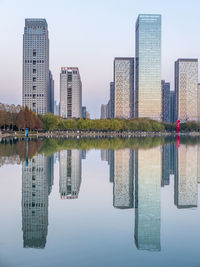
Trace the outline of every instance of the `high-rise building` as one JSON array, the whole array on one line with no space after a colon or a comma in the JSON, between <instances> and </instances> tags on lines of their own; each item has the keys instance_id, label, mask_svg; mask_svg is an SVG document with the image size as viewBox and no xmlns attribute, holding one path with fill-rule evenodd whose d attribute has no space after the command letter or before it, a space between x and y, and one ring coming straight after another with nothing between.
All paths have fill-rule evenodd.
<instances>
[{"instance_id":1,"label":"high-rise building","mask_svg":"<svg viewBox=\"0 0 200 267\"><path fill-rule=\"evenodd\" d=\"M54 114L54 83L53 76L50 70L49 73L49 91L50 107L50 112Z\"/></svg>"},{"instance_id":2,"label":"high-rise building","mask_svg":"<svg viewBox=\"0 0 200 267\"><path fill-rule=\"evenodd\" d=\"M49 74L49 48L48 27L47 23L45 19L25 19L25 23L23 39L23 84L22 101L22 105L25 106L39 114L44 114L51 111L51 101L50 99L53 94L54 93L50 91L53 90L50 86L49 78L53 78Z\"/></svg>"},{"instance_id":3,"label":"high-rise building","mask_svg":"<svg viewBox=\"0 0 200 267\"><path fill-rule=\"evenodd\" d=\"M164 80L161 81L162 89L162 115L163 121L169 123L170 121L170 84L169 82L165 82Z\"/></svg>"},{"instance_id":4,"label":"high-rise building","mask_svg":"<svg viewBox=\"0 0 200 267\"><path fill-rule=\"evenodd\" d=\"M82 118L85 119L86 119L86 106L82 106Z\"/></svg>"},{"instance_id":5,"label":"high-rise building","mask_svg":"<svg viewBox=\"0 0 200 267\"><path fill-rule=\"evenodd\" d=\"M161 207L160 201L161 201L160 195L161 175L161 147L156 147L146 150L140 149L135 152L135 194L136 198L135 203L135 242L138 249L142 250L159 251L160 249L160 229Z\"/></svg>"},{"instance_id":6,"label":"high-rise building","mask_svg":"<svg viewBox=\"0 0 200 267\"><path fill-rule=\"evenodd\" d=\"M134 181L133 156L133 152L132 150L127 148L128 149L119 150L115 150L114 153L114 174L113 195L113 206L116 208L125 209L129 208L133 208L133 187Z\"/></svg>"},{"instance_id":7,"label":"high-rise building","mask_svg":"<svg viewBox=\"0 0 200 267\"><path fill-rule=\"evenodd\" d=\"M60 191L60 195L62 199L74 199L78 198L81 182L81 164L82 152L81 150L77 150L73 149L75 150L64 150L60 152L60 157L59 174L60 178L59 183Z\"/></svg>"},{"instance_id":8,"label":"high-rise building","mask_svg":"<svg viewBox=\"0 0 200 267\"><path fill-rule=\"evenodd\" d=\"M198 59L178 59L175 63L175 83L176 105L176 119L178 119L182 121L192 120L197 121L198 119L197 103L198 95L197 89L198 85Z\"/></svg>"},{"instance_id":9,"label":"high-rise building","mask_svg":"<svg viewBox=\"0 0 200 267\"><path fill-rule=\"evenodd\" d=\"M170 122L173 123L175 122L175 91L170 91Z\"/></svg>"},{"instance_id":10,"label":"high-rise building","mask_svg":"<svg viewBox=\"0 0 200 267\"><path fill-rule=\"evenodd\" d=\"M114 82L110 82L110 118L114 118L114 113L115 115L114 111L115 113L115 107L114 109L115 105L115 89Z\"/></svg>"},{"instance_id":11,"label":"high-rise building","mask_svg":"<svg viewBox=\"0 0 200 267\"><path fill-rule=\"evenodd\" d=\"M108 110L108 105L106 104L102 104L101 107L101 119L106 119L107 118Z\"/></svg>"},{"instance_id":12,"label":"high-rise building","mask_svg":"<svg viewBox=\"0 0 200 267\"><path fill-rule=\"evenodd\" d=\"M61 68L60 79L60 115L64 118L81 118L82 116L82 85L80 76L79 71L77 67L63 67Z\"/></svg>"},{"instance_id":13,"label":"high-rise building","mask_svg":"<svg viewBox=\"0 0 200 267\"><path fill-rule=\"evenodd\" d=\"M136 69L135 78L135 117L145 117L160 121L162 120L162 101L161 78L161 15L145 14L140 14L136 22L136 28L135 30L136 34L135 71Z\"/></svg>"},{"instance_id":14,"label":"high-rise building","mask_svg":"<svg viewBox=\"0 0 200 267\"><path fill-rule=\"evenodd\" d=\"M28 164L25 161L22 166L22 225L23 235L24 247L39 248L45 248L48 226L48 195L50 194L53 183L53 157L48 157L43 154L39 154L33 157Z\"/></svg>"},{"instance_id":15,"label":"high-rise building","mask_svg":"<svg viewBox=\"0 0 200 267\"><path fill-rule=\"evenodd\" d=\"M200 121L200 83L198 83L198 121Z\"/></svg>"},{"instance_id":16,"label":"high-rise building","mask_svg":"<svg viewBox=\"0 0 200 267\"><path fill-rule=\"evenodd\" d=\"M118 118L122 118L126 119L131 118L134 116L134 58L130 58L118 57L114 59L114 90L114 117Z\"/></svg>"}]
</instances>

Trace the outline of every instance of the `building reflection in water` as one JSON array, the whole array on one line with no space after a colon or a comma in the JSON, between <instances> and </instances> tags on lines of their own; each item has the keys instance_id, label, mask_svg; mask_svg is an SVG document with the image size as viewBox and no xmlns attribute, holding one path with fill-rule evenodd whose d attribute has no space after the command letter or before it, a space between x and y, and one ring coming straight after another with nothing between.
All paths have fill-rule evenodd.
<instances>
[{"instance_id":1,"label":"building reflection in water","mask_svg":"<svg viewBox=\"0 0 200 267\"><path fill-rule=\"evenodd\" d=\"M28 164L25 161L22 166L22 225L24 248L44 248L46 243L47 234L48 228L48 196L50 193L52 188L53 182L54 164L54 160L53 156L48 157L43 154L39 154L31 159Z\"/></svg>"},{"instance_id":2,"label":"building reflection in water","mask_svg":"<svg viewBox=\"0 0 200 267\"><path fill-rule=\"evenodd\" d=\"M198 156L199 150L197 145L193 146L189 146L181 145L177 151L176 157L177 163L177 175L175 175L174 187L175 191L174 197L175 201L175 205L179 208L184 208L197 207L198 199L198 164Z\"/></svg>"},{"instance_id":3,"label":"building reflection in water","mask_svg":"<svg viewBox=\"0 0 200 267\"><path fill-rule=\"evenodd\" d=\"M132 150L127 148L128 149L119 150L115 150L114 153L114 174L113 195L113 206L116 208L125 209L129 208L133 208L133 158L133 154Z\"/></svg>"},{"instance_id":4,"label":"building reflection in water","mask_svg":"<svg viewBox=\"0 0 200 267\"><path fill-rule=\"evenodd\" d=\"M63 199L74 199L78 198L81 182L81 163L82 155L85 159L85 154L84 152L83 154L81 150L73 149L75 150L64 150L60 152L59 176L59 181L60 197Z\"/></svg>"},{"instance_id":5,"label":"building reflection in water","mask_svg":"<svg viewBox=\"0 0 200 267\"><path fill-rule=\"evenodd\" d=\"M138 249L144 250L159 251L160 249L160 213L161 215L160 206L161 175L162 171L161 169L162 155L161 147L157 147L146 150L142 149L135 151L135 200L135 243Z\"/></svg>"}]
</instances>

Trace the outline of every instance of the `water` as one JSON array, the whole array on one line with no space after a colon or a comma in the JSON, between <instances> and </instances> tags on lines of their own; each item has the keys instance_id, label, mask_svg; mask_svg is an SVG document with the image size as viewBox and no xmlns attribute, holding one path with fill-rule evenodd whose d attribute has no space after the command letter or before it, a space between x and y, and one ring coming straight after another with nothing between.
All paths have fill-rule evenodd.
<instances>
[{"instance_id":1,"label":"water","mask_svg":"<svg viewBox=\"0 0 200 267\"><path fill-rule=\"evenodd\" d=\"M200 155L200 142L198 138L181 138L180 143L174 138L165 139L153 138L138 139L86 140L30 140L26 142L21 140L0 141L0 266L11 267L79 266L185 266L200 266L200 213L199 209Z\"/></svg>"}]
</instances>

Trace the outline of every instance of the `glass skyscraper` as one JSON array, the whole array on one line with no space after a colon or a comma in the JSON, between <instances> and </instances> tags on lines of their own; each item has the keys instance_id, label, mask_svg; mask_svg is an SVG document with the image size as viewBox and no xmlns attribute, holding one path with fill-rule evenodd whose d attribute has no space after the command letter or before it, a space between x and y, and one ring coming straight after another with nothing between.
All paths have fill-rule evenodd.
<instances>
[{"instance_id":1,"label":"glass skyscraper","mask_svg":"<svg viewBox=\"0 0 200 267\"><path fill-rule=\"evenodd\" d=\"M135 117L146 117L160 121L162 118L162 102L161 79L161 15L147 14L140 14L136 22L136 27L135 31L136 35L136 51L135 68L136 72L135 81Z\"/></svg>"}]
</instances>

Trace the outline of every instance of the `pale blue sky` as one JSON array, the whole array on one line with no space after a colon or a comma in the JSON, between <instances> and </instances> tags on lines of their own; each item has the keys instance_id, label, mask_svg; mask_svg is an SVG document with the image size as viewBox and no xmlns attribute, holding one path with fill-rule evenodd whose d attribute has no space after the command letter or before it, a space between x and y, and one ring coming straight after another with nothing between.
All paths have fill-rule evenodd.
<instances>
[{"instance_id":1,"label":"pale blue sky","mask_svg":"<svg viewBox=\"0 0 200 267\"><path fill-rule=\"evenodd\" d=\"M61 66L78 66L80 70L83 86L83 105L86 105L93 118L99 116L101 103L107 103L109 94L109 83L113 78L113 60L115 56L135 56L135 24L138 14L143 13L158 13L162 15L162 78L171 82L171 87L174 88L174 61L180 57L192 57L199 58L200 52L200 0L194 0L110 0L78 0L74 1L64 0L51 1L43 0L17 0L19 1L0 0L0 34L1 38L0 45L0 102L21 104L22 86L22 38L25 18L32 17L46 18L49 27L50 47L50 65L55 81L55 92L56 100L59 100L59 74Z\"/></svg>"}]
</instances>

